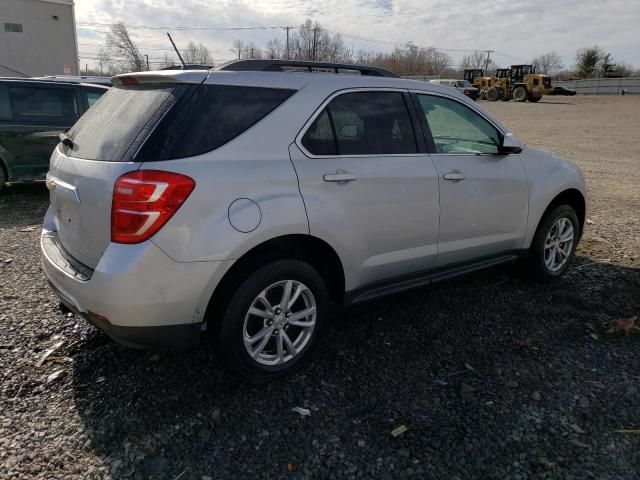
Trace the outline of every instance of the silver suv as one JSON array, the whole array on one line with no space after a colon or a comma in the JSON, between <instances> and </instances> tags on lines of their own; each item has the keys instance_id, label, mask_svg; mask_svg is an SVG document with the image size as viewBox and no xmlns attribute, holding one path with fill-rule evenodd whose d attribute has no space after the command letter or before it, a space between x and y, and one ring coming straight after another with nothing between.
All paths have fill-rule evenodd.
<instances>
[{"instance_id":1,"label":"silver suv","mask_svg":"<svg viewBox=\"0 0 640 480\"><path fill-rule=\"evenodd\" d=\"M524 257L535 278L549 281L565 273L581 235L586 212L584 179L575 163L523 145L496 119L456 90L427 83L402 79L387 71L370 67L266 61L243 61L216 70L146 72L113 77L114 87L97 102L62 139L52 156L47 181L52 202L45 217L41 241L45 274L64 304L115 339L127 345L192 345L207 331L231 367L251 379L266 380L293 370L309 358L327 326L330 305L345 306Z\"/></svg>"}]
</instances>

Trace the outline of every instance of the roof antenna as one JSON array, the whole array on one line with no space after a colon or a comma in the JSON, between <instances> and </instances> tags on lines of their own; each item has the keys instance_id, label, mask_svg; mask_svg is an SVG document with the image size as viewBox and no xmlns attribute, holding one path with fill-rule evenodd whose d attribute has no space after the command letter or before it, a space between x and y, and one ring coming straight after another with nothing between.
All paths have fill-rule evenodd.
<instances>
[{"instance_id":1,"label":"roof antenna","mask_svg":"<svg viewBox=\"0 0 640 480\"><path fill-rule=\"evenodd\" d=\"M179 59L182 64L183 70L186 66L185 63L182 57L173 40L168 31L167 34L167 35Z\"/></svg>"}]
</instances>

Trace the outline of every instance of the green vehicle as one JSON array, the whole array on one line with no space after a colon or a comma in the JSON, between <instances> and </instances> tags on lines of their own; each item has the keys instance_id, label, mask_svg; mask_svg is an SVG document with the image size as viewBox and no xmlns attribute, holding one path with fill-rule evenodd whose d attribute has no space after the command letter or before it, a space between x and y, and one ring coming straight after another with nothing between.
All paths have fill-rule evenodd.
<instances>
[{"instance_id":1,"label":"green vehicle","mask_svg":"<svg viewBox=\"0 0 640 480\"><path fill-rule=\"evenodd\" d=\"M44 180L49 167L49 161L51 154L59 142L59 134L68 130L88 108L92 105L108 90L107 86L88 84L77 82L63 82L50 80L11 78L0 78L0 191L7 182L27 182Z\"/></svg>"}]
</instances>

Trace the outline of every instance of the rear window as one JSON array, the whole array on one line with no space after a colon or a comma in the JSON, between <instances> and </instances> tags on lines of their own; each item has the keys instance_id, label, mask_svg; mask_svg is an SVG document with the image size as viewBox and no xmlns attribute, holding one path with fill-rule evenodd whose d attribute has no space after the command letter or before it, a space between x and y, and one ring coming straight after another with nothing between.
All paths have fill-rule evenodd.
<instances>
[{"instance_id":1,"label":"rear window","mask_svg":"<svg viewBox=\"0 0 640 480\"><path fill-rule=\"evenodd\" d=\"M296 90L238 86L214 85L199 85L193 87L189 93L167 114L135 159L139 161L157 161L188 157L206 153L223 145L247 130L271 112L293 94Z\"/></svg>"},{"instance_id":2,"label":"rear window","mask_svg":"<svg viewBox=\"0 0 640 480\"><path fill-rule=\"evenodd\" d=\"M159 119L176 101L184 92L187 86L134 85L111 88L84 114L68 133L74 144L73 151L64 146L65 154L78 158L108 161L129 161Z\"/></svg>"}]
</instances>

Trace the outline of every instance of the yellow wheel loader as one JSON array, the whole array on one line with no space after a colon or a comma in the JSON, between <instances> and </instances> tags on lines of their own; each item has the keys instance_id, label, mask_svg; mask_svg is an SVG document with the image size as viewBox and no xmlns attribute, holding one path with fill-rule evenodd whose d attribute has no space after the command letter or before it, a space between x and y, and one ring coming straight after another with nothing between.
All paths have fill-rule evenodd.
<instances>
[{"instance_id":1,"label":"yellow wheel loader","mask_svg":"<svg viewBox=\"0 0 640 480\"><path fill-rule=\"evenodd\" d=\"M535 73L535 67L532 65L525 64L523 65L512 65L510 69L498 69L496 72L496 80L486 93L487 100L494 101L501 99L507 101L512 99L517 102L525 102L528 100L535 103L544 95L552 94L553 88L550 76Z\"/></svg>"}]
</instances>

